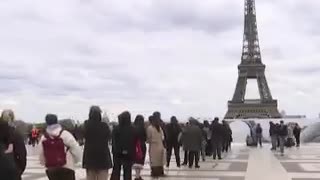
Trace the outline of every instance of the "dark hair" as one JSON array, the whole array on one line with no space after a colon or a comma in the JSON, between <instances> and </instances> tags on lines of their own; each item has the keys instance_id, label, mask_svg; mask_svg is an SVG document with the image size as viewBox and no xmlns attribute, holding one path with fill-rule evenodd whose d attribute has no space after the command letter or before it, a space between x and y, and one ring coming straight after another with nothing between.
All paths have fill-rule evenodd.
<instances>
[{"instance_id":1,"label":"dark hair","mask_svg":"<svg viewBox=\"0 0 320 180\"><path fill-rule=\"evenodd\" d=\"M48 126L56 124L58 124L58 120L57 115L53 114L47 114L45 118L46 123Z\"/></svg>"},{"instance_id":2,"label":"dark hair","mask_svg":"<svg viewBox=\"0 0 320 180\"><path fill-rule=\"evenodd\" d=\"M160 124L159 120L154 117L155 116L151 116L150 115L149 120L152 126L156 128L159 133L160 131Z\"/></svg>"},{"instance_id":3,"label":"dark hair","mask_svg":"<svg viewBox=\"0 0 320 180\"><path fill-rule=\"evenodd\" d=\"M153 113L154 118L160 120L161 118L161 113L157 111Z\"/></svg>"},{"instance_id":4,"label":"dark hair","mask_svg":"<svg viewBox=\"0 0 320 180\"><path fill-rule=\"evenodd\" d=\"M130 126L131 124L131 114L127 111L122 112L118 117L118 119L119 127L121 127Z\"/></svg>"},{"instance_id":5,"label":"dark hair","mask_svg":"<svg viewBox=\"0 0 320 180\"><path fill-rule=\"evenodd\" d=\"M173 124L178 124L178 121L176 117L174 116L172 116L170 122Z\"/></svg>"},{"instance_id":6,"label":"dark hair","mask_svg":"<svg viewBox=\"0 0 320 180\"><path fill-rule=\"evenodd\" d=\"M137 115L135 119L134 124L136 127L143 127L144 129L144 117L141 115Z\"/></svg>"},{"instance_id":7,"label":"dark hair","mask_svg":"<svg viewBox=\"0 0 320 180\"><path fill-rule=\"evenodd\" d=\"M101 114L101 110L99 106L91 106L89 113L89 121L100 122L101 122L102 118Z\"/></svg>"}]
</instances>

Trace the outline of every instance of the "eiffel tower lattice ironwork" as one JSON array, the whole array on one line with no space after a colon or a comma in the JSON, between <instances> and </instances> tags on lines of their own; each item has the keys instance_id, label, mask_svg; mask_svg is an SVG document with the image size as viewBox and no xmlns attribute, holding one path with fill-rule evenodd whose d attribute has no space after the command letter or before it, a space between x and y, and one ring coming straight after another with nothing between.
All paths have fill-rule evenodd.
<instances>
[{"instance_id":1,"label":"eiffel tower lattice ironwork","mask_svg":"<svg viewBox=\"0 0 320 180\"><path fill-rule=\"evenodd\" d=\"M243 47L242 52L241 63L238 67L238 78L236 86L234 95L231 101L228 102L228 110L225 116L225 119L236 119L259 118L281 118L280 114L277 107L277 100L273 100L265 75L265 70L266 66L262 63L259 43L256 16L255 0L245 0L245 14L244 26ZM256 99L246 100L245 97L247 83L247 79L256 79L258 84L260 99Z\"/></svg>"}]
</instances>

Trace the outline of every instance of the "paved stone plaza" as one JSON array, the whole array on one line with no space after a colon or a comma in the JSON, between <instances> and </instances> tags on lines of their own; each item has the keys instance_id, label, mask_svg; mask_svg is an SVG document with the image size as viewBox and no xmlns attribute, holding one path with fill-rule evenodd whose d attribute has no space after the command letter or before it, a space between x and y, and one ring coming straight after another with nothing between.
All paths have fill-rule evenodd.
<instances>
[{"instance_id":1,"label":"paved stone plaza","mask_svg":"<svg viewBox=\"0 0 320 180\"><path fill-rule=\"evenodd\" d=\"M160 179L177 180L191 180L195 179L208 180L311 180L320 179L320 144L313 144L303 145L300 149L295 148L287 149L285 157L281 157L278 153L273 153L269 150L270 146L266 144L264 148L249 148L243 145L237 144L233 146L232 152L223 156L225 156L224 160L217 162L208 157L206 162L200 162L201 169L190 169L187 167L177 168L175 164L175 160L173 157L170 169L166 169L166 173L168 177ZM45 180L47 179L44 173L45 169L38 162L37 150L28 146L29 152L27 170L23 176L23 180ZM150 180L150 169L148 166L148 159L142 174L145 180ZM76 171L78 180L85 180L85 171L79 167Z\"/></svg>"}]
</instances>

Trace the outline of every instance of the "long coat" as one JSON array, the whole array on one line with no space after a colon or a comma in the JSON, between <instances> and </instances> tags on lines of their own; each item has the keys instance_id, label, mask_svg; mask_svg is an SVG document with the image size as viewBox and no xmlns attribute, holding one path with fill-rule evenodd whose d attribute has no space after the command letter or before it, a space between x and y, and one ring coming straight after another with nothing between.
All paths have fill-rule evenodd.
<instances>
[{"instance_id":1,"label":"long coat","mask_svg":"<svg viewBox=\"0 0 320 180\"><path fill-rule=\"evenodd\" d=\"M147 130L147 141L149 144L150 167L162 167L165 163L165 151L163 143L164 134L161 128L159 132L155 127L151 126L149 126Z\"/></svg>"},{"instance_id":2,"label":"long coat","mask_svg":"<svg viewBox=\"0 0 320 180\"><path fill-rule=\"evenodd\" d=\"M109 148L108 143L111 138L111 133L109 128L107 124L102 122L94 122L86 121L85 124L85 143L83 157L83 167L87 169L94 170L106 170L112 168L112 163L111 156Z\"/></svg>"},{"instance_id":3,"label":"long coat","mask_svg":"<svg viewBox=\"0 0 320 180\"><path fill-rule=\"evenodd\" d=\"M194 125L192 125L188 127L187 126L182 135L182 139L183 145L185 150L190 151L200 151L202 146L203 134L201 130L198 126Z\"/></svg>"}]
</instances>

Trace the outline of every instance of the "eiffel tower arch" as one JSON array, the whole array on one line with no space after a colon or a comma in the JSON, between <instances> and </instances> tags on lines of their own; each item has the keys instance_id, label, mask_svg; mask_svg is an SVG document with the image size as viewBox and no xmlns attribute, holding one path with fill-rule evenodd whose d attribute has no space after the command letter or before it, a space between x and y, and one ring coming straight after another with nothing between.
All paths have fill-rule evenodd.
<instances>
[{"instance_id":1,"label":"eiffel tower arch","mask_svg":"<svg viewBox=\"0 0 320 180\"><path fill-rule=\"evenodd\" d=\"M236 119L259 118L282 118L278 110L278 105L277 100L273 99L267 81L265 74L265 70L266 66L262 63L261 56L258 34L256 15L255 0L245 0L244 27L243 43L241 61L240 65L238 67L238 78L234 94L232 100L228 102L228 110L225 116L225 119ZM259 91L260 99L245 99L246 89L248 79L253 79L257 80L258 87Z\"/></svg>"}]
</instances>

